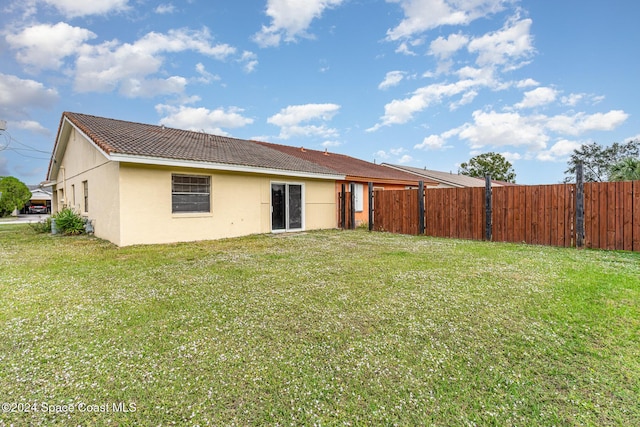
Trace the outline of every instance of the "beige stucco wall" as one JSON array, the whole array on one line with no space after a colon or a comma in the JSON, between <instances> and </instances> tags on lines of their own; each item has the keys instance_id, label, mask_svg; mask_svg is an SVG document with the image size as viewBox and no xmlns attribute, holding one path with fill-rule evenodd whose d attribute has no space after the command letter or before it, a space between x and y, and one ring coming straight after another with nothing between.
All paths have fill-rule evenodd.
<instances>
[{"instance_id":1,"label":"beige stucco wall","mask_svg":"<svg viewBox=\"0 0 640 427\"><path fill-rule=\"evenodd\" d=\"M326 181L251 174L230 173L208 170L135 165L122 163L120 167L120 199L121 237L118 244L122 246L137 244L162 243L215 239L271 232L270 190L272 182L303 183L305 191L305 230L335 228L335 198L333 181ZM173 214L171 206L171 177L172 173L205 175L211 177L211 213L187 213Z\"/></svg>"},{"instance_id":2,"label":"beige stucco wall","mask_svg":"<svg viewBox=\"0 0 640 427\"><path fill-rule=\"evenodd\" d=\"M271 232L271 182L304 184L304 230L336 228L335 181L217 171L199 169L144 165L111 161L72 127L68 139L64 143L64 153L58 174L54 178L57 184L53 187L52 211L56 212L64 206L71 207L83 216L92 220L96 236L110 241L120 246L215 239ZM211 213L173 214L171 206L171 176L176 173L211 176ZM84 212L83 180L88 182L88 211ZM60 190L64 191L64 204L60 197Z\"/></svg>"},{"instance_id":3,"label":"beige stucco wall","mask_svg":"<svg viewBox=\"0 0 640 427\"><path fill-rule=\"evenodd\" d=\"M118 213L120 208L119 185L119 163L111 162L79 133L72 129L69 137L59 171L55 179L57 183L53 188L52 212L58 212L64 205L72 208L77 212L93 221L96 236L120 245L120 217ZM84 212L84 204L83 181L88 181L88 211ZM64 190L64 204L60 198L60 189Z\"/></svg>"}]
</instances>

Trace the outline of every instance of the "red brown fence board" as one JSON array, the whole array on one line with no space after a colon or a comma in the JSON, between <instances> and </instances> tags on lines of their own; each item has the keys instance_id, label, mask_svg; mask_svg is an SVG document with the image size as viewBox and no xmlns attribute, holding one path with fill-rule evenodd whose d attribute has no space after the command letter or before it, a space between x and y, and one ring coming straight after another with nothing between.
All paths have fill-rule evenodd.
<instances>
[{"instance_id":1,"label":"red brown fence board","mask_svg":"<svg viewBox=\"0 0 640 427\"><path fill-rule=\"evenodd\" d=\"M482 240L484 235L483 225L485 216L484 203L484 188L443 188L441 189L429 189L425 191L425 234L431 236Z\"/></svg>"},{"instance_id":2,"label":"red brown fence board","mask_svg":"<svg viewBox=\"0 0 640 427\"><path fill-rule=\"evenodd\" d=\"M576 184L559 184L555 185L492 187L492 240L567 247L576 247ZM615 250L640 251L640 182L584 183L584 247ZM485 187L473 188L458 188L428 189L424 191L425 234L430 236L481 240L485 239ZM406 234L418 234L419 212L418 190L395 190L391 191L375 191L373 207L374 230Z\"/></svg>"},{"instance_id":3,"label":"red brown fence board","mask_svg":"<svg viewBox=\"0 0 640 427\"><path fill-rule=\"evenodd\" d=\"M378 190L374 192L374 230L403 234L417 234L419 221L418 198L418 190Z\"/></svg>"},{"instance_id":4,"label":"red brown fence board","mask_svg":"<svg viewBox=\"0 0 640 427\"><path fill-rule=\"evenodd\" d=\"M585 247L616 250L640 251L640 181L627 182L585 183Z\"/></svg>"},{"instance_id":5,"label":"red brown fence board","mask_svg":"<svg viewBox=\"0 0 640 427\"><path fill-rule=\"evenodd\" d=\"M575 214L574 199L575 185L565 184L561 185L527 186L516 186L496 187L492 189L493 205L493 211L492 224L494 241L513 242L523 242L537 244L568 247L573 245L572 233Z\"/></svg>"}]
</instances>

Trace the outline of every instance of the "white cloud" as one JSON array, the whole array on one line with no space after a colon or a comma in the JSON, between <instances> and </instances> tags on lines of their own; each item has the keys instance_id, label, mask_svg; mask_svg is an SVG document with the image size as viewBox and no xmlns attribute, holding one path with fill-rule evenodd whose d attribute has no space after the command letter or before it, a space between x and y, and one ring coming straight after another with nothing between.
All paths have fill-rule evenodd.
<instances>
[{"instance_id":1,"label":"white cloud","mask_svg":"<svg viewBox=\"0 0 640 427\"><path fill-rule=\"evenodd\" d=\"M441 135L445 138L456 136L463 140L467 140L472 150L479 150L488 147L524 147L529 153L535 153L538 159L548 161L565 158L579 143L571 141L565 137L578 135L593 131L601 131L612 130L624 122L629 115L619 110L614 110L607 113L588 114L583 112L572 115L558 115L554 116L536 115L525 116L515 112L500 113L493 111L478 111L473 112L473 122L464 124ZM547 145L552 137L558 140L549 150Z\"/></svg>"},{"instance_id":2,"label":"white cloud","mask_svg":"<svg viewBox=\"0 0 640 427\"><path fill-rule=\"evenodd\" d=\"M468 37L459 33L450 35L446 39L441 36L431 42L429 53L443 59L449 58L453 54L467 45L469 41Z\"/></svg>"},{"instance_id":3,"label":"white cloud","mask_svg":"<svg viewBox=\"0 0 640 427\"><path fill-rule=\"evenodd\" d=\"M47 4L54 7L68 18L81 17L91 15L102 15L114 12L121 12L129 9L128 0L92 0L88 1L68 0L42 0Z\"/></svg>"},{"instance_id":4,"label":"white cloud","mask_svg":"<svg viewBox=\"0 0 640 427\"><path fill-rule=\"evenodd\" d=\"M187 84L187 80L185 78L178 76L174 76L164 79L142 79L130 78L123 81L120 86L120 92L125 96L132 98L136 98L140 97L145 98L149 98L160 95L171 94L178 94L183 93Z\"/></svg>"},{"instance_id":5,"label":"white cloud","mask_svg":"<svg viewBox=\"0 0 640 427\"><path fill-rule=\"evenodd\" d=\"M281 127L279 138L283 139L287 139L294 136L320 136L326 138L334 138L338 135L338 131L332 128L328 128L325 124L317 125L302 124L312 121L318 121L325 122L331 120L341 107L336 104L325 103L327 104L310 104L289 106L283 109L278 113L268 118L266 122Z\"/></svg>"},{"instance_id":6,"label":"white cloud","mask_svg":"<svg viewBox=\"0 0 640 427\"><path fill-rule=\"evenodd\" d=\"M410 44L411 43L403 42L398 45L398 46L395 51L395 53L398 53L403 54L409 56L416 56L417 54L411 49Z\"/></svg>"},{"instance_id":7,"label":"white cloud","mask_svg":"<svg viewBox=\"0 0 640 427\"><path fill-rule=\"evenodd\" d=\"M197 83L198 82L206 84L210 83L213 81L219 81L221 78L218 76L211 73L207 71L205 67L202 63L198 63L197 65L196 63L196 72L201 76L196 79Z\"/></svg>"},{"instance_id":8,"label":"white cloud","mask_svg":"<svg viewBox=\"0 0 640 427\"><path fill-rule=\"evenodd\" d=\"M387 30L387 39L393 41L409 38L426 31L445 25L466 25L478 18L498 12L504 9L504 5L512 0L386 0L390 3L399 3L405 15L404 19L395 28Z\"/></svg>"},{"instance_id":9,"label":"white cloud","mask_svg":"<svg viewBox=\"0 0 640 427\"><path fill-rule=\"evenodd\" d=\"M475 90L471 90L467 92L463 94L463 95L458 101L450 103L450 111L453 111L460 107L471 103L475 99L478 94L479 93Z\"/></svg>"},{"instance_id":10,"label":"white cloud","mask_svg":"<svg viewBox=\"0 0 640 427\"><path fill-rule=\"evenodd\" d=\"M21 63L32 66L38 69L59 69L63 64L63 58L76 54L80 47L88 40L95 38L96 34L86 29L72 26L62 21L54 25L44 24L33 25L15 34L7 34L6 39L12 49L17 50L16 59Z\"/></svg>"},{"instance_id":11,"label":"white cloud","mask_svg":"<svg viewBox=\"0 0 640 427\"><path fill-rule=\"evenodd\" d=\"M493 67L501 64L505 70L512 70L524 65L526 59L530 57L534 52L530 31L532 20L528 19L520 20L516 17L509 20L501 30L495 31L473 39L469 42L468 49L469 53L478 53L476 64L482 67L488 66Z\"/></svg>"},{"instance_id":12,"label":"white cloud","mask_svg":"<svg viewBox=\"0 0 640 427\"><path fill-rule=\"evenodd\" d=\"M366 130L375 131L384 126L408 123L415 115L440 102L448 102L450 111L473 102L478 97L480 88L489 88L495 91L508 89L514 86L527 87L538 85L532 78L516 82L510 81L502 82L497 72L512 70L523 65L534 52L530 30L532 21L528 19L521 19L516 15L508 20L500 30L490 32L478 37L469 37L460 33L438 38L431 43L430 53L438 57L439 63L436 73L425 73L430 77L449 72L453 65L452 54L466 46L469 52L476 55L475 66L465 65L450 74L457 76L459 80L454 82L440 82L416 89L410 96L403 99L394 99L385 105L384 113L377 124ZM434 13L437 17L439 8L446 10L458 9L465 12L460 16L463 21L471 16L467 12L477 12L485 6L503 7L506 2L493 2L481 0L473 1L461 1L452 6L453 2L447 2L443 0L388 0L401 3L405 8L436 6ZM522 106L542 101L542 97L535 98L535 95L542 95L541 91L532 93ZM415 17L426 19L421 12L415 11Z\"/></svg>"},{"instance_id":13,"label":"white cloud","mask_svg":"<svg viewBox=\"0 0 640 427\"><path fill-rule=\"evenodd\" d=\"M562 103L569 106L575 106L584 99L585 95L581 93L579 94L572 93L571 95L565 96L561 98Z\"/></svg>"},{"instance_id":14,"label":"white cloud","mask_svg":"<svg viewBox=\"0 0 640 427\"><path fill-rule=\"evenodd\" d=\"M537 159L543 161L566 161L567 157L575 151L573 150L580 148L582 144L578 142L562 139L555 143L550 149L539 152L536 156Z\"/></svg>"},{"instance_id":15,"label":"white cloud","mask_svg":"<svg viewBox=\"0 0 640 427\"><path fill-rule=\"evenodd\" d=\"M383 159L389 159L390 157L388 153L387 154L384 150L380 150L376 152L375 151L374 156Z\"/></svg>"},{"instance_id":16,"label":"white cloud","mask_svg":"<svg viewBox=\"0 0 640 427\"><path fill-rule=\"evenodd\" d=\"M271 18L271 25L262 27L260 31L254 35L254 41L262 47L269 47L278 46L281 41L290 42L294 41L300 37L309 37L307 30L314 19L319 18L326 9L340 5L345 0L268 0L265 14Z\"/></svg>"},{"instance_id":17,"label":"white cloud","mask_svg":"<svg viewBox=\"0 0 640 427\"><path fill-rule=\"evenodd\" d=\"M241 114L244 110L236 107L223 108L219 108L212 110L202 107L197 108L193 107L164 105L163 103L155 106L157 112L165 115L158 123L168 126L183 129L197 131L203 131L224 136L229 135L221 128L238 128L253 123L253 119L245 117Z\"/></svg>"},{"instance_id":18,"label":"white cloud","mask_svg":"<svg viewBox=\"0 0 640 427\"><path fill-rule=\"evenodd\" d=\"M156 7L155 12L155 13L160 14L171 14L175 12L176 12L176 8L173 4L169 3L170 4L161 4Z\"/></svg>"},{"instance_id":19,"label":"white cloud","mask_svg":"<svg viewBox=\"0 0 640 427\"><path fill-rule=\"evenodd\" d=\"M283 109L278 113L268 119L268 123L274 124L278 126L289 126L299 124L299 123L315 119L320 119L324 121L330 120L337 112L340 108L340 106L336 104L307 104L303 105L299 105L289 106Z\"/></svg>"},{"instance_id":20,"label":"white cloud","mask_svg":"<svg viewBox=\"0 0 640 427\"><path fill-rule=\"evenodd\" d=\"M409 163L413 161L413 157L407 154L400 155L408 150L401 148L394 148L396 149L391 149L387 152L383 150L380 150L374 153L374 161L376 159L387 160L391 158L391 156L396 156L394 163L401 164Z\"/></svg>"},{"instance_id":21,"label":"white cloud","mask_svg":"<svg viewBox=\"0 0 640 427\"><path fill-rule=\"evenodd\" d=\"M178 84L182 78L176 76L165 79L149 79L153 75L159 72L164 61L162 53L174 53L192 50L222 61L235 53L235 48L225 44L211 44L209 30L193 31L183 29L171 30L165 34L151 32L132 44L127 43L121 44L116 41L106 42L96 46L85 45L80 49L76 63L75 89L79 92L106 92L119 89L123 95L131 97L149 93L144 90L137 90L142 86L155 85L163 89L162 93L180 93L184 87ZM143 83L148 78L151 83Z\"/></svg>"},{"instance_id":22,"label":"white cloud","mask_svg":"<svg viewBox=\"0 0 640 427\"><path fill-rule=\"evenodd\" d=\"M459 128L458 136L462 139L468 140L472 149L479 149L487 146L502 147L506 146L525 147L531 151L538 151L545 148L549 137L545 132L544 126L536 118L523 116L517 113L499 113L492 111L487 112L481 111L475 111L472 116L474 121L472 124L468 123Z\"/></svg>"},{"instance_id":23,"label":"white cloud","mask_svg":"<svg viewBox=\"0 0 640 427\"><path fill-rule=\"evenodd\" d=\"M247 74L255 71L258 64L257 56L255 53L248 51L243 51L243 52L239 60L240 63L244 64L243 68Z\"/></svg>"},{"instance_id":24,"label":"white cloud","mask_svg":"<svg viewBox=\"0 0 640 427\"><path fill-rule=\"evenodd\" d=\"M524 157L519 153L509 152L501 152L500 154L508 161L513 163L515 161L520 160Z\"/></svg>"},{"instance_id":25,"label":"white cloud","mask_svg":"<svg viewBox=\"0 0 640 427\"><path fill-rule=\"evenodd\" d=\"M424 138L423 142L414 146L414 149L433 150L440 150L446 147L446 139L439 135L431 135Z\"/></svg>"},{"instance_id":26,"label":"white cloud","mask_svg":"<svg viewBox=\"0 0 640 427\"><path fill-rule=\"evenodd\" d=\"M391 71L386 74L384 81L379 84L378 89L384 90L397 85L403 80L406 73L402 71Z\"/></svg>"},{"instance_id":27,"label":"white cloud","mask_svg":"<svg viewBox=\"0 0 640 427\"><path fill-rule=\"evenodd\" d=\"M524 93L524 97L522 101L513 106L518 109L527 108L531 108L549 104L555 101L558 93L555 89L547 87L539 87L535 89Z\"/></svg>"},{"instance_id":28,"label":"white cloud","mask_svg":"<svg viewBox=\"0 0 640 427\"><path fill-rule=\"evenodd\" d=\"M606 113L587 114L582 111L573 115L558 115L548 118L547 127L553 131L561 134L575 136L591 131L606 131L613 130L625 121L630 116L622 110L613 110Z\"/></svg>"},{"instance_id":29,"label":"white cloud","mask_svg":"<svg viewBox=\"0 0 640 427\"><path fill-rule=\"evenodd\" d=\"M588 103L592 105L595 105L602 101L605 97L603 96L597 96L592 94L582 93L572 93L568 95L561 98L561 102L565 105L571 106L575 106L580 103Z\"/></svg>"},{"instance_id":30,"label":"white cloud","mask_svg":"<svg viewBox=\"0 0 640 427\"><path fill-rule=\"evenodd\" d=\"M26 111L36 108L50 108L58 101L59 97L58 93L55 89L47 88L41 83L33 80L23 79L13 75L0 74L0 117L7 119L21 118L27 116Z\"/></svg>"},{"instance_id":31,"label":"white cloud","mask_svg":"<svg viewBox=\"0 0 640 427\"><path fill-rule=\"evenodd\" d=\"M414 160L413 159L410 155L403 155L402 157L397 160L398 164L404 164L409 163Z\"/></svg>"},{"instance_id":32,"label":"white cloud","mask_svg":"<svg viewBox=\"0 0 640 427\"><path fill-rule=\"evenodd\" d=\"M13 122L15 121L10 122L10 127L29 131L34 133L38 133L44 135L50 135L50 130L46 128L38 122L33 120L22 120Z\"/></svg>"},{"instance_id":33,"label":"white cloud","mask_svg":"<svg viewBox=\"0 0 640 427\"><path fill-rule=\"evenodd\" d=\"M477 83L470 79L465 80L461 80L455 83L438 83L417 89L410 97L398 100L394 100L385 105L385 113L381 118L381 122L371 128L366 131L376 131L381 127L396 124L402 124L406 123L412 119L415 113L422 111L434 103L440 102L443 98L454 96L472 89Z\"/></svg>"},{"instance_id":34,"label":"white cloud","mask_svg":"<svg viewBox=\"0 0 640 427\"><path fill-rule=\"evenodd\" d=\"M539 86L539 84L536 80L529 78L522 80L516 82L515 86L518 88L525 88L535 86Z\"/></svg>"},{"instance_id":35,"label":"white cloud","mask_svg":"<svg viewBox=\"0 0 640 427\"><path fill-rule=\"evenodd\" d=\"M134 48L150 53L171 52L180 52L190 50L219 60L223 60L236 52L236 49L226 44L211 44L211 36L208 30L205 28L199 31L192 31L187 29L169 30L166 34L154 32L150 32L136 42Z\"/></svg>"}]
</instances>

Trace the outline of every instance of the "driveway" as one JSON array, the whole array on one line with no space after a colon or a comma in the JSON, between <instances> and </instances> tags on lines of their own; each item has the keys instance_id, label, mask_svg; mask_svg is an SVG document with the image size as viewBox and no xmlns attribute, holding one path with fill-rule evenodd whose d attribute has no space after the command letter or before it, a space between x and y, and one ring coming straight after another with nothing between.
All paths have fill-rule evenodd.
<instances>
[{"instance_id":1,"label":"driveway","mask_svg":"<svg viewBox=\"0 0 640 427\"><path fill-rule=\"evenodd\" d=\"M41 221L51 216L48 214L21 214L16 217L12 217L0 218L0 226L4 224L16 224L35 223Z\"/></svg>"}]
</instances>

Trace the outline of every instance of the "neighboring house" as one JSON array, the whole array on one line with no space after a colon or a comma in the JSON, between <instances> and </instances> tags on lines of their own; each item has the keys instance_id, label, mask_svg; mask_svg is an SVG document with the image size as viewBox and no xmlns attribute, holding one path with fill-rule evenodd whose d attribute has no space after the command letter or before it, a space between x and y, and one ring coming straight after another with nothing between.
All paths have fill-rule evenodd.
<instances>
[{"instance_id":1,"label":"neighboring house","mask_svg":"<svg viewBox=\"0 0 640 427\"><path fill-rule=\"evenodd\" d=\"M51 211L51 203L52 197L51 193L42 188L38 185L27 185L32 194L31 198L25 206L22 211L24 213L29 213L29 207L33 206L42 207L46 208L47 213Z\"/></svg>"},{"instance_id":2,"label":"neighboring house","mask_svg":"<svg viewBox=\"0 0 640 427\"><path fill-rule=\"evenodd\" d=\"M435 183L429 185L425 184L428 188L450 188L473 187L485 187L485 180L480 178L471 177L466 175L443 172L400 165L395 165L383 163L384 166L396 170L414 174L419 176L426 181L427 180L433 181ZM496 187L518 185L500 181L492 180L492 185Z\"/></svg>"},{"instance_id":3,"label":"neighboring house","mask_svg":"<svg viewBox=\"0 0 640 427\"><path fill-rule=\"evenodd\" d=\"M425 186L438 184L430 179L421 177L402 171L389 168L345 155L333 153L327 150L321 151L298 147L260 142L264 146L269 147L298 158L309 161L330 169L337 173L345 176L343 180L336 181L336 203L344 183L348 192L352 182L354 185L355 193L355 226L368 221L368 183L372 182L375 190L387 190L416 188L421 180L425 182Z\"/></svg>"},{"instance_id":4,"label":"neighboring house","mask_svg":"<svg viewBox=\"0 0 640 427\"><path fill-rule=\"evenodd\" d=\"M250 141L170 128L65 112L62 116L47 175L47 184L53 191L52 208L55 212L68 205L92 222L95 234L120 246L223 238L259 233L336 228L335 180L344 180L344 175L335 171Z\"/></svg>"}]
</instances>

